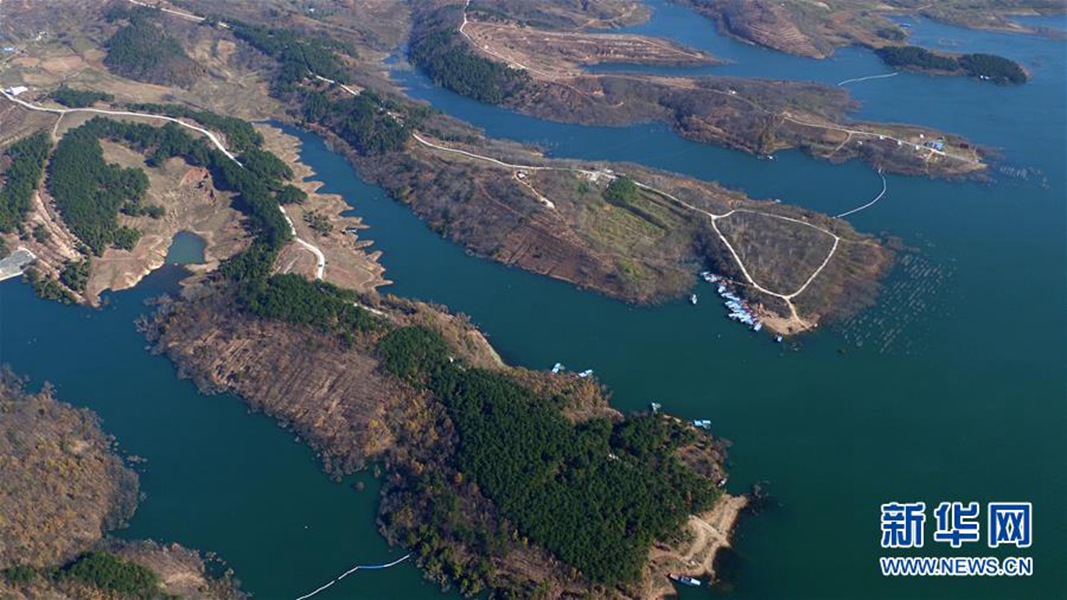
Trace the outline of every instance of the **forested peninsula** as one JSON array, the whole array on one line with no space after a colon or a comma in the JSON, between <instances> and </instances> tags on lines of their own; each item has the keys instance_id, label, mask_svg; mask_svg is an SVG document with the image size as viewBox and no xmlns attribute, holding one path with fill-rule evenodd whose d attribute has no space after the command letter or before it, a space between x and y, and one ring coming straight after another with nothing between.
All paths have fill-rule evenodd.
<instances>
[{"instance_id":1,"label":"forested peninsula","mask_svg":"<svg viewBox=\"0 0 1067 600\"><path fill-rule=\"evenodd\" d=\"M607 406L604 390L591 378L522 370L502 364L479 333L466 322L435 307L386 296L362 297L286 274L260 282L227 283L219 277L164 307L147 331L157 350L167 355L206 392L234 391L256 408L284 422L318 450L328 471L338 476L372 463L385 465L385 481L378 521L385 537L415 551L428 574L469 594L488 589L517 596L575 594L642 596L641 588L664 585L667 571L687 569L680 556L690 547L682 533L690 518L717 507L724 446L706 433L669 416L653 414L623 416ZM676 548L650 566L648 559L653 542L660 548ZM343 405L332 401L336 393L345 395ZM308 390L297 396L285 391Z\"/></svg>"}]
</instances>

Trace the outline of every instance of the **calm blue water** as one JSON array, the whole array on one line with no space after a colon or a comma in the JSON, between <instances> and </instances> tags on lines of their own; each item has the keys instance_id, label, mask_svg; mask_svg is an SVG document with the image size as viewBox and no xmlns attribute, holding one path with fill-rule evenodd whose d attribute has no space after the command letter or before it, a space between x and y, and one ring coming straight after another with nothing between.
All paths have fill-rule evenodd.
<instances>
[{"instance_id":1,"label":"calm blue water","mask_svg":"<svg viewBox=\"0 0 1067 600\"><path fill-rule=\"evenodd\" d=\"M1064 44L1035 37L1011 37L1013 53L1035 76L1026 87L1004 88L968 80L908 75L858 84L851 89L864 104L857 118L910 121L947 128L1001 149L1005 164L1032 169L1029 181L999 175L994 183L957 183L892 176L883 202L851 219L861 230L892 233L920 251L890 277L880 305L852 322L781 346L730 324L712 301L640 309L473 257L431 233L409 212L357 178L349 166L315 137L301 132L303 160L371 226L363 235L381 249L393 293L444 303L473 317L509 362L544 369L558 360L574 368L592 368L614 390L613 405L632 411L656 400L683 417L712 419L714 432L733 441L730 489L744 492L752 482L765 481L781 506L743 523L737 534L738 563L730 598L1054 598L1067 596L1063 565L1067 526L1065 383L1065 193ZM0 283L0 360L39 381L54 381L65 400L96 409L127 451L147 458L142 483L148 496L125 535L174 541L219 552L259 598L290 598L318 587L357 562L383 563L401 554L385 547L373 526L376 498L373 484L361 494L324 478L313 455L264 417L248 415L232 396L200 397L163 358L149 356L132 322L148 297L173 288L176 273L164 269L132 291L111 295L106 309L94 311L39 302L17 280ZM412 94L497 136L543 144L555 156L632 161L715 180L748 192L835 213L868 201L881 188L876 174L858 162L834 167L789 151L772 162L681 140L662 126L599 128L548 123L456 97L407 72ZM877 574L879 504L892 500L999 500L1031 500L1036 505L1034 547L1022 554L1035 557L1037 575L1027 580L886 581ZM825 62L783 56L721 38L711 25L669 4L656 3L656 16L648 26L688 44L700 39L734 62L732 74L836 81L879 72L872 56L850 49ZM357 573L319 598L437 598L410 564L387 571ZM925 40L958 40L958 48L997 49L1001 36L916 21L913 33ZM685 598L706 597L706 591L686 591Z\"/></svg>"}]
</instances>

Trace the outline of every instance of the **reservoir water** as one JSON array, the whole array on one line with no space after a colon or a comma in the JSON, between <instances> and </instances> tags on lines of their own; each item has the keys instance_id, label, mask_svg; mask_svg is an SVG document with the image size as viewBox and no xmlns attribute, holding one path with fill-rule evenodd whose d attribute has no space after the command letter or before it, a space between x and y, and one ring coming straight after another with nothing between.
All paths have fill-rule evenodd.
<instances>
[{"instance_id":1,"label":"reservoir water","mask_svg":"<svg viewBox=\"0 0 1067 600\"><path fill-rule=\"evenodd\" d=\"M1050 598L1067 596L1063 565L1067 536L1067 441L1065 349L1065 66L1064 43L1047 39L971 31L913 20L912 35L925 45L1003 53L1022 62L1035 77L1026 86L1007 88L969 80L906 74L849 86L863 105L856 118L915 122L956 131L1001 151L1000 164L1012 167L987 184L889 176L889 194L873 208L849 217L861 231L892 233L912 248L891 276L878 306L847 322L780 346L729 323L709 292L696 308L681 301L653 308L634 307L479 259L434 235L409 212L357 178L348 165L314 136L294 130L303 140L302 159L371 226L362 235L383 252L391 293L444 303L473 317L509 362L545 369L558 360L574 368L592 368L614 392L612 403L623 410L643 410L651 400L684 417L711 419L715 433L732 440L730 489L739 493L759 481L775 496L776 506L741 523L729 589L711 593L730 598ZM132 321L148 310L143 300L175 288L180 268L167 266L133 290L111 295L101 311L40 302L17 279L0 284L0 360L39 382L54 382L62 399L98 411L125 451L148 459L141 469L146 498L123 537L151 537L219 553L258 598L290 598L311 591L354 564L389 562L405 551L387 547L375 531L376 485L367 473L338 484L324 477L313 454L263 416L248 415L239 400L230 396L202 397L162 358L148 355ZM856 163L834 166L788 151L772 162L682 140L661 125L601 128L549 123L456 97L408 71L399 75L416 96L497 136L540 143L555 156L632 161L718 181L758 197L775 197L834 214L870 200L881 187L872 169ZM1035 511L1033 548L1015 553L1036 559L1031 578L914 580L882 578L878 572L880 503L891 501L1031 500ZM654 2L656 17L636 30L672 37L734 61L709 73L837 81L888 72L869 52L849 49L824 62L784 56L719 37L712 25L673 4ZM389 570L358 572L316 598L438 598L441 594L409 562ZM980 546L968 555L1006 554ZM710 592L686 590L684 598L706 597ZM355 479L368 483L363 493L350 488Z\"/></svg>"},{"instance_id":2,"label":"reservoir water","mask_svg":"<svg viewBox=\"0 0 1067 600\"><path fill-rule=\"evenodd\" d=\"M188 231L180 231L173 238L164 263L171 265L181 265L198 264L203 262L206 243L200 236Z\"/></svg>"}]
</instances>

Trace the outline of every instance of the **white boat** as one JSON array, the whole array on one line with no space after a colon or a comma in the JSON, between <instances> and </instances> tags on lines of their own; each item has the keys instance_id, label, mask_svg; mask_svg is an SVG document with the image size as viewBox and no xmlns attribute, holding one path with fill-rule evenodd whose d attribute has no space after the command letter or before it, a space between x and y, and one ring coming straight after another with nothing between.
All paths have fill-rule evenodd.
<instances>
[{"instance_id":1,"label":"white boat","mask_svg":"<svg viewBox=\"0 0 1067 600\"><path fill-rule=\"evenodd\" d=\"M684 575L678 575L672 573L667 576L672 580L687 586L694 587L699 587L703 584L700 580Z\"/></svg>"},{"instance_id":2,"label":"white boat","mask_svg":"<svg viewBox=\"0 0 1067 600\"><path fill-rule=\"evenodd\" d=\"M695 306L698 302L698 296L695 294L691 294L690 299L690 303Z\"/></svg>"},{"instance_id":3,"label":"white boat","mask_svg":"<svg viewBox=\"0 0 1067 600\"><path fill-rule=\"evenodd\" d=\"M552 368L551 372L554 374L558 374L564 369L564 365L560 364L562 363L557 362Z\"/></svg>"},{"instance_id":4,"label":"white boat","mask_svg":"<svg viewBox=\"0 0 1067 600\"><path fill-rule=\"evenodd\" d=\"M726 307L729 311L727 315L729 319L737 321L750 327L755 331L760 331L763 325L751 308L726 286L727 280L719 276L705 272L701 274L708 281L717 283L717 292L723 300ZM696 303L695 293L690 301L694 304Z\"/></svg>"},{"instance_id":5,"label":"white boat","mask_svg":"<svg viewBox=\"0 0 1067 600\"><path fill-rule=\"evenodd\" d=\"M593 370L589 369L582 372L578 374L578 377L583 378L589 377L593 374Z\"/></svg>"}]
</instances>

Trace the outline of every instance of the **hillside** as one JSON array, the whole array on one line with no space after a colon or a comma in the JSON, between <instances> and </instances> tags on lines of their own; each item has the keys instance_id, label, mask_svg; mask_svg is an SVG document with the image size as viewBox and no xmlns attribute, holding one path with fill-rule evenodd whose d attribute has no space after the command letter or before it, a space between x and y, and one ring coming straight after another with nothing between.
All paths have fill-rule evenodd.
<instances>
[{"instance_id":1,"label":"hillside","mask_svg":"<svg viewBox=\"0 0 1067 600\"><path fill-rule=\"evenodd\" d=\"M474 129L391 92L363 89L346 67L354 59L354 49L324 37L233 21L221 34L237 38L238 52L257 53L275 63L269 84L272 95L289 106L291 115L347 153L362 176L408 205L434 229L480 255L634 302L657 302L683 294L700 270L711 268L745 282L749 277L768 286L741 286L747 299L761 305L771 329L794 334L825 320L844 317L873 302L878 279L886 270L889 255L871 243L867 254L814 245L801 262L785 260L790 248L778 242L798 235L786 226L791 209L772 203L750 202L739 194L657 172L643 172L639 180L661 192L681 186L700 191L683 201L667 193L649 193L639 203L613 207L601 194L627 166L543 160L534 149L488 139ZM244 247L237 239L226 244L227 273L303 272L338 283L359 281L361 287L381 283L380 270L359 246L338 248L321 213L299 201L305 193L287 180L293 173L258 151L259 137L242 121L176 104L138 103L126 107L167 118L182 118L185 126L101 125L99 120L65 130L51 163L48 186L63 223L46 214L30 217L55 226L52 239L65 242L41 270L37 286L45 296L94 299L100 289L131 285L159 259L131 263L122 253L139 257L169 239L165 233L200 224L171 220L171 212L225 193L234 209L250 217L243 231L227 227L228 236L258 236L253 251L234 256ZM898 126L891 132L866 123L846 132L833 124L851 104L843 93L807 83L785 84L734 79L692 81L684 88L606 76L601 80L607 100L619 99L629 117L652 115L672 119L688 136L764 154L797 145L836 161L861 156L885 169L945 175L968 161L953 162L949 153L970 145L950 136L941 155L916 142L931 130ZM193 145L186 131L192 122L215 131L262 180L254 183L216 154L206 153L203 138ZM748 210L771 215L760 231L715 232L712 222L740 205ZM818 215L801 213L798 233L830 236L842 233L850 250L861 237L845 224L815 224ZM568 104L555 86L536 105L580 120L599 111L599 100L587 106ZM233 215L215 205L209 215L212 239ZM796 294L800 306L781 301L810 277L813 284ZM339 78L333 86L308 72L308 65ZM299 219L290 227L277 205L286 202ZM163 188L181 193L170 201L151 190ZM728 244L747 249L743 259L733 255ZM30 250L47 257L48 243ZM314 263L313 245L326 259ZM749 273L735 263L751 262ZM848 143L862 136L870 143Z\"/></svg>"},{"instance_id":2,"label":"hillside","mask_svg":"<svg viewBox=\"0 0 1067 600\"><path fill-rule=\"evenodd\" d=\"M164 25L159 21L151 10L138 8L131 10L115 9L108 16L113 19L122 19L127 22L106 42L107 55L104 62L113 72L124 77L147 83L189 87L204 73L204 69L188 55L178 40L167 34Z\"/></svg>"},{"instance_id":3,"label":"hillside","mask_svg":"<svg viewBox=\"0 0 1067 600\"><path fill-rule=\"evenodd\" d=\"M671 590L667 572L707 576L745 501L722 496L724 441L664 413L619 415L595 379L523 370L503 364L478 330L446 309L378 295L382 268L352 235L338 214L348 208L339 198L321 198L294 141L272 127L250 126L243 115L264 114L315 131L352 162L362 179L379 186L441 233L474 253L628 301L653 303L682 295L704 268L720 272L774 331L791 335L869 306L893 257L879 242L839 220L638 165L547 159L539 148L498 140L409 98L384 76L388 38L339 14L316 16L238 1L210 18L136 11L116 16L118 26L150 32L154 21L175 22L172 36L187 55L214 68L190 81L150 87L98 69L90 42L99 23L86 25L81 53L43 44L42 59L61 63L46 80L24 61L3 76L34 83L34 89L4 101L27 113L49 112L58 141L25 222L48 231L52 241L25 241L39 255L37 290L89 303L107 286L130 285L156 264L149 255L180 228L204 232L211 259L145 327L151 343L205 392L232 392L293 430L319 454L333 477L375 464L385 473L378 526L389 541L411 550L428 576L469 593L659 597ZM418 25L413 52L445 83L492 101L521 103L581 122L597 116L614 123L661 118L692 138L759 153L800 146L837 160L859 156L892 170L915 169L892 143L848 146L852 136L882 136L875 124L840 125L851 103L843 93L803 83L585 76L556 84L481 54L464 35L462 5L436 1L444 12L398 11L388 30L410 16ZM632 37L581 38L596 56L584 59L572 45L566 54L579 68L608 56L657 49L650 63L708 61L680 47ZM107 556L79 555L89 566L65 569L126 571L137 586L151 585L151 576ZM75 103L94 102L109 115L56 109L54 92ZM474 3L494 23L520 3ZM231 113L243 94L263 112ZM925 129L894 126L887 134L918 138ZM924 172L944 176L952 171L933 157ZM364 270L339 277L347 256ZM591 20L626 17L596 9Z\"/></svg>"},{"instance_id":4,"label":"hillside","mask_svg":"<svg viewBox=\"0 0 1067 600\"><path fill-rule=\"evenodd\" d=\"M619 27L638 23L647 18L649 9L639 1L633 0L475 0L471 2L471 9L490 18L501 14L516 19L525 26L537 28L570 29Z\"/></svg>"}]
</instances>

